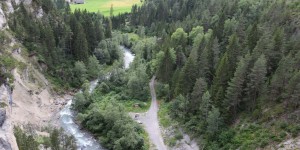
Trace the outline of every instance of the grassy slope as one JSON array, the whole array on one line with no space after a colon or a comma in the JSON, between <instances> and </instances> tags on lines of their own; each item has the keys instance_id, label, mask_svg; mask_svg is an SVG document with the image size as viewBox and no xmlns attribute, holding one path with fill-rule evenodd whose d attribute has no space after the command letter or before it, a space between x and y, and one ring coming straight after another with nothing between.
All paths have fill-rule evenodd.
<instances>
[{"instance_id":1,"label":"grassy slope","mask_svg":"<svg viewBox=\"0 0 300 150\"><path fill-rule=\"evenodd\" d=\"M114 15L118 15L119 13L130 12L131 10L132 5L137 4L141 4L141 1L139 0L85 0L85 4L72 4L71 7L72 11L76 10L74 9L86 9L91 12L96 12L100 11L103 15L108 16L110 15L110 9L113 4L113 13Z\"/></svg>"}]
</instances>

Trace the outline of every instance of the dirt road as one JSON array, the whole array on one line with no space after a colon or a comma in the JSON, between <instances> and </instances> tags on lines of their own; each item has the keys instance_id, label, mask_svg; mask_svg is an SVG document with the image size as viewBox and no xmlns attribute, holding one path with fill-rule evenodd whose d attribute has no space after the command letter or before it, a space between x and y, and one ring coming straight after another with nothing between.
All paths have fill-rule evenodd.
<instances>
[{"instance_id":1,"label":"dirt road","mask_svg":"<svg viewBox=\"0 0 300 150\"><path fill-rule=\"evenodd\" d=\"M149 135L149 137L151 141L156 147L156 149L161 150L167 150L167 148L165 144L164 143L159 124L158 117L158 108L154 86L155 82L155 75L151 80L149 84L151 93L152 101L151 105L149 109L145 114L141 114L139 118L139 119L143 124L145 128Z\"/></svg>"}]
</instances>

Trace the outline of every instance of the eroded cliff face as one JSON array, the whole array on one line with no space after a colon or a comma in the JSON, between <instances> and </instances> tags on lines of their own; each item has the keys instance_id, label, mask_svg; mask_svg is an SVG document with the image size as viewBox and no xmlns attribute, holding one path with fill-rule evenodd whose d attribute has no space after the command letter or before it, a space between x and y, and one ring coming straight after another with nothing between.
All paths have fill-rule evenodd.
<instances>
[{"instance_id":1,"label":"eroded cliff face","mask_svg":"<svg viewBox=\"0 0 300 150\"><path fill-rule=\"evenodd\" d=\"M22 2L29 7L26 7L30 10L34 9L30 7L32 0L2 0L0 3L0 32L1 32L10 39L11 43L5 43L3 47L0 52L0 56L5 51L12 54L11 57L13 57L16 61L24 63L31 72L31 74L35 79L39 78L39 81L31 82L27 78L23 76L22 69L16 68L10 72L14 77L15 81L13 82L14 90L12 96L5 85L0 85L0 150L18 150L16 139L13 133L13 129L15 125L20 126L30 123L37 125L48 124L52 118L55 112L57 112L59 108L53 104L54 99L50 93L51 93L48 87L47 88L48 83L42 74L32 66L28 60L27 55L19 53L14 53L14 47L22 47L22 43L17 43L13 35L8 32L9 27L7 22L10 14L14 12L14 7L12 6L18 5ZM43 11L39 7L36 14L37 17L42 17ZM11 97L13 101L12 105L8 104ZM27 91L34 91L33 94Z\"/></svg>"},{"instance_id":2,"label":"eroded cliff face","mask_svg":"<svg viewBox=\"0 0 300 150\"><path fill-rule=\"evenodd\" d=\"M1 7L0 9L0 29L3 30L7 25L6 26L7 22L6 17L3 10L2 9ZM4 3L2 3L2 5L7 5Z\"/></svg>"}]
</instances>

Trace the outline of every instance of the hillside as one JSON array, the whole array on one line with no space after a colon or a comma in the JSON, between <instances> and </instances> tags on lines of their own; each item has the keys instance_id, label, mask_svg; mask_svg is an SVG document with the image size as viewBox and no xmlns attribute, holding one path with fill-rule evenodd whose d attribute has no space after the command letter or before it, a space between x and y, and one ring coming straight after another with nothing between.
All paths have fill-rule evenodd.
<instances>
[{"instance_id":1,"label":"hillside","mask_svg":"<svg viewBox=\"0 0 300 150\"><path fill-rule=\"evenodd\" d=\"M270 149L294 150L300 148L300 31L300 2L296 0L235 0L231 1L217 0L159 0L135 1L88 1L82 5L69 5L63 0L26 0L22 1L6 0L1 2L0 17L0 127L0 149L34 150L39 149L83 149L87 150L91 147L103 148L111 150L127 150L136 149L140 150L157 149L187 150ZM82 141L83 135L87 135L89 143ZM63 118L62 113L68 114L68 118ZM63 126L60 119L65 119ZM95 13L99 8L101 13ZM110 15L112 9L114 16Z\"/></svg>"}]
</instances>

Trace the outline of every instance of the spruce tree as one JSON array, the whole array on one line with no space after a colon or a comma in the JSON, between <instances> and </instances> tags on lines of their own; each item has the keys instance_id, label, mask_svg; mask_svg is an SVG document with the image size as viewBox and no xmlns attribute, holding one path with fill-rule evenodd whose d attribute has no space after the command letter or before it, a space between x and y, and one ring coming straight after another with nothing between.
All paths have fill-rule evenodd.
<instances>
[{"instance_id":1,"label":"spruce tree","mask_svg":"<svg viewBox=\"0 0 300 150\"><path fill-rule=\"evenodd\" d=\"M282 94L285 90L286 92L286 87L288 84L288 82L292 76L292 74L294 70L293 65L294 65L294 61L291 54L290 54L287 56L282 58L280 62L279 61L279 65L274 74L272 77L270 85L270 90L269 98L274 101L281 101L282 99Z\"/></svg>"},{"instance_id":2,"label":"spruce tree","mask_svg":"<svg viewBox=\"0 0 300 150\"><path fill-rule=\"evenodd\" d=\"M86 39L86 35L85 35L82 27L80 23L77 23L77 31L75 32L79 32L76 35L74 45L74 55L76 60L85 61L87 60L88 56L88 44Z\"/></svg>"},{"instance_id":3,"label":"spruce tree","mask_svg":"<svg viewBox=\"0 0 300 150\"><path fill-rule=\"evenodd\" d=\"M249 77L250 81L248 82L246 92L247 90L247 96L248 102L250 102L252 110L256 107L256 105L257 99L259 95L266 78L267 69L266 62L267 64L265 56L262 54L257 60L254 64L253 68L251 70L251 74L250 72Z\"/></svg>"},{"instance_id":4,"label":"spruce tree","mask_svg":"<svg viewBox=\"0 0 300 150\"><path fill-rule=\"evenodd\" d=\"M193 51L192 51L190 56L182 69L180 74L178 84L177 83L176 95L182 94L185 95L191 92L194 85L197 77L197 72L193 69L196 68L196 60L197 58Z\"/></svg>"},{"instance_id":5,"label":"spruce tree","mask_svg":"<svg viewBox=\"0 0 300 150\"><path fill-rule=\"evenodd\" d=\"M207 122L207 131L206 131L209 137L211 138L215 137L215 135L219 132L221 127L222 127L223 122L221 116L221 115L218 108L214 107L212 107L212 108L208 115Z\"/></svg>"},{"instance_id":6,"label":"spruce tree","mask_svg":"<svg viewBox=\"0 0 300 150\"><path fill-rule=\"evenodd\" d=\"M204 93L207 89L207 84L203 78L198 78L196 81L196 82L193 88L193 92L191 93L190 106L189 108L192 113L195 113L198 109L200 107L200 103L202 99L202 97Z\"/></svg>"},{"instance_id":7,"label":"spruce tree","mask_svg":"<svg viewBox=\"0 0 300 150\"><path fill-rule=\"evenodd\" d=\"M237 111L239 104L242 100L242 95L244 82L246 78L247 72L248 67L250 59L250 54L247 54L243 59L242 57L237 65L237 68L234 74L234 76L229 83L229 86L226 91L226 100L223 102L225 103L224 105L228 110L228 111L232 109L233 111L233 116L235 119L237 112Z\"/></svg>"}]
</instances>

